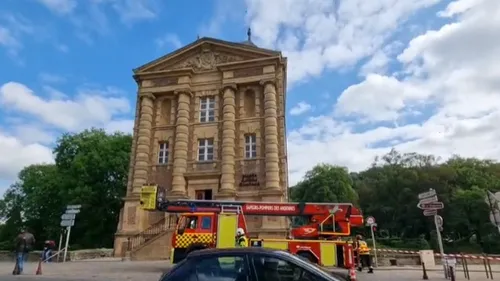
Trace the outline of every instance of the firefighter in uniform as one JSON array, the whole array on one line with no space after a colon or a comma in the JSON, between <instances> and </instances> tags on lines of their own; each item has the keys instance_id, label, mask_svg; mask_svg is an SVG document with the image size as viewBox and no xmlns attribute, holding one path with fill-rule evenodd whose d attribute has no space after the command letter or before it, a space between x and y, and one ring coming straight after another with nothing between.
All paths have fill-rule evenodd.
<instances>
[{"instance_id":1,"label":"firefighter in uniform","mask_svg":"<svg viewBox=\"0 0 500 281\"><path fill-rule=\"evenodd\" d=\"M235 240L236 247L248 247L248 240L245 235L245 231L241 228L237 228Z\"/></svg>"},{"instance_id":2,"label":"firefighter in uniform","mask_svg":"<svg viewBox=\"0 0 500 281\"><path fill-rule=\"evenodd\" d=\"M368 273L373 273L373 269L371 259L370 250L367 244L363 239L361 235L357 235L356 237L355 248L355 254L357 259L358 271L362 271L363 267L367 266L369 269Z\"/></svg>"}]
</instances>

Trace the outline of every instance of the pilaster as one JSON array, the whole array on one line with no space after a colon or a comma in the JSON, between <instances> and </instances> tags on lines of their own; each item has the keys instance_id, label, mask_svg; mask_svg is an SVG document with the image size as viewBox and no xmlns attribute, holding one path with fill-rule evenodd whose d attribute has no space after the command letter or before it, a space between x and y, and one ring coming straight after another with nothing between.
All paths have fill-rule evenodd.
<instances>
[{"instance_id":1,"label":"pilaster","mask_svg":"<svg viewBox=\"0 0 500 281\"><path fill-rule=\"evenodd\" d=\"M150 150L152 129L153 113L153 103L155 96L150 93L144 93L139 96L140 102L140 111L139 124L137 130L137 140L135 154L135 158L133 180L132 186L133 192L140 192L141 188L147 181L150 156Z\"/></svg>"},{"instance_id":2,"label":"pilaster","mask_svg":"<svg viewBox=\"0 0 500 281\"><path fill-rule=\"evenodd\" d=\"M175 90L177 97L177 103L175 136L173 156L172 185L170 196L186 196L186 184L184 176L187 170L188 154L189 130L189 121L191 97L192 95L190 89Z\"/></svg>"},{"instance_id":3,"label":"pilaster","mask_svg":"<svg viewBox=\"0 0 500 281\"><path fill-rule=\"evenodd\" d=\"M235 133L236 129L235 124L235 116L236 110L235 101L236 85L232 84L224 86L223 91L223 97L222 110L223 114L222 135L222 149L221 182L220 193L234 196L236 192L235 183Z\"/></svg>"},{"instance_id":4,"label":"pilaster","mask_svg":"<svg viewBox=\"0 0 500 281\"><path fill-rule=\"evenodd\" d=\"M274 80L264 80L260 82L263 87L264 93L264 117L265 149L265 167L266 173L265 188L268 190L281 191L279 175L279 160L278 137L277 114L277 98L275 82Z\"/></svg>"}]
</instances>

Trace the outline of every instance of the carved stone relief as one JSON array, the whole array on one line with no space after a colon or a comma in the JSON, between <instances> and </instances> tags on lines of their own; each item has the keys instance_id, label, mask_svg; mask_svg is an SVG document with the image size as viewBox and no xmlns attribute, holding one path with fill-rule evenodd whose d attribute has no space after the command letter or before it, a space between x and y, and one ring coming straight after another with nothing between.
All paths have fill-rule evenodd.
<instances>
[{"instance_id":1,"label":"carved stone relief","mask_svg":"<svg viewBox=\"0 0 500 281\"><path fill-rule=\"evenodd\" d=\"M245 58L240 56L219 52L212 51L209 47L205 47L201 48L198 54L181 61L173 65L167 62L166 64L160 65L155 70L177 69L188 68L192 67L196 71L203 71L214 70L218 64L226 63L245 60Z\"/></svg>"}]
</instances>

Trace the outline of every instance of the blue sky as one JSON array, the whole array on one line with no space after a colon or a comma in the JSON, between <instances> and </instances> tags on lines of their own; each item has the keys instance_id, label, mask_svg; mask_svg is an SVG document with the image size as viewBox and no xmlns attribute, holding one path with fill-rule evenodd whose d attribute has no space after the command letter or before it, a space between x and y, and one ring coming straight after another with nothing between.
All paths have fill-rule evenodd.
<instances>
[{"instance_id":1,"label":"blue sky","mask_svg":"<svg viewBox=\"0 0 500 281\"><path fill-rule=\"evenodd\" d=\"M136 86L132 78L132 69L204 36L231 41L244 41L248 27L252 27L252 40L261 47L281 50L289 59L287 103L287 124L290 182L295 184L315 163L324 162L346 166L355 171L366 168L375 157L395 147L399 150L437 154L445 159L454 154L492 158L500 158L500 149L494 140L498 129L494 118L500 110L497 96L500 86L494 82L498 68L493 62L498 49L494 31L500 24L494 19L500 8L494 0L443 1L437 0L382 0L373 2L332 0L212 0L171 1L149 0L4 0L0 5L0 191L15 181L17 172L26 165L52 161L51 147L62 132L76 132L92 126L130 132L135 102ZM475 56L474 50L481 50L482 58ZM472 92L478 102L471 103Z\"/></svg>"}]
</instances>

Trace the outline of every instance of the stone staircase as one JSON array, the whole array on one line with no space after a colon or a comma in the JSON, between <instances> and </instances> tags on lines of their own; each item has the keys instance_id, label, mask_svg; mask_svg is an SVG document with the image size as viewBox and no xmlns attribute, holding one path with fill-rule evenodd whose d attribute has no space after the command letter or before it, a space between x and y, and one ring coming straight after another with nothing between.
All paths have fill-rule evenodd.
<instances>
[{"instance_id":1,"label":"stone staircase","mask_svg":"<svg viewBox=\"0 0 500 281\"><path fill-rule=\"evenodd\" d=\"M130 258L133 260L153 260L168 259L170 256L171 242L171 238L175 228L175 222L169 216L156 222L143 231L131 237L129 243L129 248Z\"/></svg>"}]
</instances>

